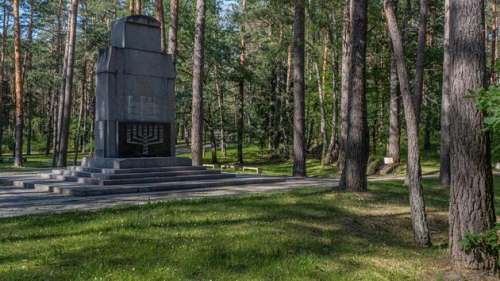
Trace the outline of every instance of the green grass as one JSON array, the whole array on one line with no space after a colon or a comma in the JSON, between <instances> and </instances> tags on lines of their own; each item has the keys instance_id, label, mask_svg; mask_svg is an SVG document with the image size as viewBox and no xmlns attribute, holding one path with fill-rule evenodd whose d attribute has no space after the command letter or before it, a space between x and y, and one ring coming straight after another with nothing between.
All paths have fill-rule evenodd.
<instances>
[{"instance_id":1,"label":"green grass","mask_svg":"<svg viewBox=\"0 0 500 281\"><path fill-rule=\"evenodd\" d=\"M261 168L261 174L273 176L292 176L293 161L286 159L270 159L268 150L261 151L257 145L248 145L244 147L244 166ZM307 159L307 167L308 175L312 177L332 177L337 176L337 170L335 166L321 166L320 160L316 159ZM223 157L219 149L217 152L217 159L219 164L233 164L237 162L237 151L235 146L229 146L226 151L226 157ZM211 164L211 154L207 148L204 157L204 163ZM232 172L241 172L238 170L226 169L223 171ZM191 157L190 154L182 154L181 157Z\"/></svg>"},{"instance_id":2,"label":"green grass","mask_svg":"<svg viewBox=\"0 0 500 281\"><path fill-rule=\"evenodd\" d=\"M27 171L36 169L47 168L51 168L52 162L52 155L46 155L39 153L34 153L28 156L24 155L24 158L27 160L22 168L14 168L12 158L13 160L12 154L6 154L2 155L3 162L0 162L0 171L4 172L9 171ZM67 157L68 161L68 164L72 165L74 158L74 154L69 152ZM80 155L79 160L84 156Z\"/></svg>"},{"instance_id":3,"label":"green grass","mask_svg":"<svg viewBox=\"0 0 500 281\"><path fill-rule=\"evenodd\" d=\"M370 192L365 194L335 192L325 189L303 189L286 193L263 194L232 198L215 198L165 202L136 207L121 207L95 212L75 212L57 215L40 215L0 220L0 280L237 280L432 280L440 277L446 263L448 190L439 186L435 180L425 180L425 192L434 246L427 249L418 249L413 244L406 188L398 181L369 183ZM496 178L496 191L500 193L500 178ZM497 195L497 211L500 200Z\"/></svg>"},{"instance_id":4,"label":"green grass","mask_svg":"<svg viewBox=\"0 0 500 281\"><path fill-rule=\"evenodd\" d=\"M257 145L249 145L244 148L244 158L245 166L261 168L261 174L272 176L291 176L293 165L292 161L288 159L272 159L269 157L270 153L268 150L261 151ZM0 171L8 171L27 170L41 168L50 168L52 161L51 155L47 156L40 154L34 154L30 156L26 156L27 160L24 168L18 169L13 167L11 162L0 163ZM328 165L322 166L320 160L308 156L307 163L307 172L309 177L339 177L336 165ZM422 162L422 170L424 174L435 173L439 171L439 159L434 155L424 155ZM235 146L229 146L225 158L218 149L217 154L218 164L232 164L236 163L237 155L237 151ZM407 172L405 165L400 165L393 174L399 175L403 175ZM207 150L204 156L204 163L211 164L211 153ZM68 156L68 163L73 164L74 154L70 153ZM225 169L224 172L233 172L240 173L242 170ZM190 150L184 145L179 145L177 149ZM12 159L11 154L2 156L5 159ZM191 157L190 153L178 155L184 157ZM80 155L79 158L83 157L85 155Z\"/></svg>"}]
</instances>

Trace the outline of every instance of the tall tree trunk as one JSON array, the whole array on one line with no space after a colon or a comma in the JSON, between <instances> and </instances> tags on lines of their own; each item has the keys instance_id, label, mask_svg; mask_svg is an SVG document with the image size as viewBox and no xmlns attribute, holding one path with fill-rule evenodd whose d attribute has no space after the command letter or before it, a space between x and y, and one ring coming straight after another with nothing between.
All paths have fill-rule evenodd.
<instances>
[{"instance_id":1,"label":"tall tree trunk","mask_svg":"<svg viewBox=\"0 0 500 281\"><path fill-rule=\"evenodd\" d=\"M410 196L410 206L415 242L422 247L427 247L431 245L430 233L428 225L423 194L423 189L421 183L421 172L420 159L419 142L418 138L419 134L419 129L418 120L414 103L409 88L409 82L403 49L401 36L397 24L397 20L394 9L394 4L392 0L384 0L384 7L390 36L392 43L394 56L396 61L401 94L403 99L404 110L407 130L408 142L408 148L407 165Z\"/></svg>"},{"instance_id":2,"label":"tall tree trunk","mask_svg":"<svg viewBox=\"0 0 500 281\"><path fill-rule=\"evenodd\" d=\"M448 51L450 62L450 117L450 124L451 146L450 160L451 166L451 180L449 218L449 239L451 262L458 269L466 268L487 272L495 271L497 264L498 254L496 250L486 252L476 249L469 253L463 252L460 242L467 233L479 234L495 226L496 219L495 214L489 137L484 125L484 115L476 106L473 100L467 97L472 93L485 87L486 77L486 69L484 33L484 0L462 0L451 2L449 14L450 18L450 33Z\"/></svg>"},{"instance_id":3,"label":"tall tree trunk","mask_svg":"<svg viewBox=\"0 0 500 281\"><path fill-rule=\"evenodd\" d=\"M30 8L28 29L27 36L27 41L25 53L25 58L23 76L23 81L26 81L26 77L29 72L31 72L32 66L32 54L33 30L33 15L34 5L33 0L29 0ZM32 135L33 131L32 124L33 109L32 100L32 89L30 83L25 83L26 88L27 108L27 120L28 126L26 151L26 155L31 155L32 149Z\"/></svg>"},{"instance_id":4,"label":"tall tree trunk","mask_svg":"<svg viewBox=\"0 0 500 281\"><path fill-rule=\"evenodd\" d=\"M287 66L285 84L285 90L283 94L282 111L284 112L280 116L280 126L282 138L282 153L285 157L289 158L289 150L290 138L289 134L290 130L290 121L287 117L290 111L290 93L292 81L292 77L293 71L292 72L293 56L293 47L291 43L287 49Z\"/></svg>"},{"instance_id":5,"label":"tall tree trunk","mask_svg":"<svg viewBox=\"0 0 500 281\"><path fill-rule=\"evenodd\" d=\"M294 94L294 110L293 121L294 125L293 134L293 150L294 156L293 175L302 177L306 176L306 161L304 137L305 119L305 103L304 99L305 87L304 79L305 49L305 13L304 0L295 0L295 7L293 27L293 68L294 86L293 90Z\"/></svg>"},{"instance_id":6,"label":"tall tree trunk","mask_svg":"<svg viewBox=\"0 0 500 281\"><path fill-rule=\"evenodd\" d=\"M66 166L69 137L69 131L71 114L73 83L73 75L75 56L76 30L79 0L72 0L71 2L69 19L68 24L68 41L66 42L68 54L67 55L67 66L66 71L64 74L65 85L64 94L64 102L61 126L61 132L59 138L60 145L56 164L58 167L62 167Z\"/></svg>"},{"instance_id":7,"label":"tall tree trunk","mask_svg":"<svg viewBox=\"0 0 500 281\"><path fill-rule=\"evenodd\" d=\"M7 101L7 85L8 81L6 81L5 76L5 60L6 56L7 36L9 20L9 17L7 1L5 0L3 3L3 11L2 42L1 46L0 67L0 112L2 112L3 118L9 119L3 112L5 112L5 101ZM8 120L0 120L0 160L3 153L2 147L3 141L4 129L5 125L8 125Z\"/></svg>"},{"instance_id":8,"label":"tall tree trunk","mask_svg":"<svg viewBox=\"0 0 500 281\"><path fill-rule=\"evenodd\" d=\"M315 61L314 65L317 81L318 87L319 101L320 123L321 152L321 164L325 166L325 161L327 148L328 144L327 142L326 127L326 119L324 105L325 96L324 91L325 87L324 86L325 81L324 76L326 71L328 48L325 46L323 49L322 68L322 72L321 74L317 63Z\"/></svg>"},{"instance_id":9,"label":"tall tree trunk","mask_svg":"<svg viewBox=\"0 0 500 281\"><path fill-rule=\"evenodd\" d=\"M427 25L428 9L429 9L427 0L420 0L420 11L418 33L418 40L416 61L414 91L414 100L415 110L418 122L420 122L421 108L422 103L423 87L424 65L427 34Z\"/></svg>"},{"instance_id":10,"label":"tall tree trunk","mask_svg":"<svg viewBox=\"0 0 500 281\"><path fill-rule=\"evenodd\" d=\"M205 22L205 0L196 0L196 6L195 38L194 43L193 66L193 71L192 90L193 94L192 101L192 125L191 142L192 160L194 166L202 166L203 136L203 78L204 56L204 44Z\"/></svg>"},{"instance_id":11,"label":"tall tree trunk","mask_svg":"<svg viewBox=\"0 0 500 281\"><path fill-rule=\"evenodd\" d=\"M389 117L389 136L387 150L387 156L392 158L395 164L400 162L400 137L401 133L400 116L400 96L399 85L396 62L391 45L391 59L390 82L390 94Z\"/></svg>"},{"instance_id":12,"label":"tall tree trunk","mask_svg":"<svg viewBox=\"0 0 500 281\"><path fill-rule=\"evenodd\" d=\"M75 136L74 143L74 152L73 165L77 165L78 158L80 150L81 136L81 129L82 125L84 108L85 98L85 93L83 89L82 90L78 114L78 118L77 129ZM84 87L82 84L82 88Z\"/></svg>"},{"instance_id":13,"label":"tall tree trunk","mask_svg":"<svg viewBox=\"0 0 500 281\"><path fill-rule=\"evenodd\" d=\"M164 16L164 9L163 0L154 0L156 1L155 5L156 11L156 19L160 22L161 40L161 51L165 53L167 49L166 44L166 34Z\"/></svg>"},{"instance_id":14,"label":"tall tree trunk","mask_svg":"<svg viewBox=\"0 0 500 281\"><path fill-rule=\"evenodd\" d=\"M239 60L241 75L238 86L239 90L238 100L239 98L238 107L237 135L237 163L242 165L244 161L243 159L244 125L244 107L245 85L245 65L246 57L245 22L244 18L240 25L240 62ZM246 8L247 4L246 0L241 0L241 7L243 19L246 15Z\"/></svg>"},{"instance_id":15,"label":"tall tree trunk","mask_svg":"<svg viewBox=\"0 0 500 281\"><path fill-rule=\"evenodd\" d=\"M217 144L215 134L215 125L214 116L212 113L212 104L211 100L208 104L207 113L208 111L208 119L207 123L209 132L210 145L211 157L211 163L213 164L217 164Z\"/></svg>"},{"instance_id":16,"label":"tall tree trunk","mask_svg":"<svg viewBox=\"0 0 500 281\"><path fill-rule=\"evenodd\" d=\"M3 82L5 79L5 64L6 52L7 40L7 36L9 21L9 14L8 9L7 0L4 0L3 5L3 12L2 43L1 47L0 68L0 83L2 83L2 88L3 86Z\"/></svg>"},{"instance_id":17,"label":"tall tree trunk","mask_svg":"<svg viewBox=\"0 0 500 281\"><path fill-rule=\"evenodd\" d=\"M497 56L496 52L497 36L497 4L497 0L492 0L491 6L492 16L492 20L491 51L491 83L492 85L496 85L497 81L496 72L496 62Z\"/></svg>"},{"instance_id":18,"label":"tall tree trunk","mask_svg":"<svg viewBox=\"0 0 500 281\"><path fill-rule=\"evenodd\" d=\"M178 0L170 0L170 24L168 34L168 54L172 55L174 64L174 66L176 65L177 49L177 44L178 22Z\"/></svg>"},{"instance_id":19,"label":"tall tree trunk","mask_svg":"<svg viewBox=\"0 0 500 281\"><path fill-rule=\"evenodd\" d=\"M85 122L84 115L86 101L87 91L87 58L84 54L84 61L82 69L81 95L80 102L78 117L77 130L74 141L74 154L73 165L77 165L78 156L80 151L80 145L82 142L82 133L81 135L82 127L82 123Z\"/></svg>"},{"instance_id":20,"label":"tall tree trunk","mask_svg":"<svg viewBox=\"0 0 500 281\"><path fill-rule=\"evenodd\" d=\"M23 158L22 154L23 140L24 116L23 99L23 77L22 73L21 50L21 29L20 25L19 4L19 0L13 0L14 14L14 37L15 67L15 154L14 165L17 167L21 167L23 164Z\"/></svg>"},{"instance_id":21,"label":"tall tree trunk","mask_svg":"<svg viewBox=\"0 0 500 281\"><path fill-rule=\"evenodd\" d=\"M55 93L53 93L53 89L51 88L50 87L48 93L50 96L47 114L47 121L45 131L46 136L46 140L45 155L49 155L52 142L53 125L53 121L54 113L53 115L55 103Z\"/></svg>"},{"instance_id":22,"label":"tall tree trunk","mask_svg":"<svg viewBox=\"0 0 500 281\"><path fill-rule=\"evenodd\" d=\"M129 0L129 11L131 15L141 15L143 11L143 0Z\"/></svg>"},{"instance_id":23,"label":"tall tree trunk","mask_svg":"<svg viewBox=\"0 0 500 281\"><path fill-rule=\"evenodd\" d=\"M343 168L340 183L340 188L355 191L367 191L367 180L366 175L369 147L369 141L367 119L366 92L365 86L366 82L365 71L366 73L366 44L367 22L367 0L351 0L350 5L350 33L349 38L352 39L346 43L350 45L350 56L346 58L351 61L346 71L350 73L348 82L349 108L347 118L347 142L344 143L344 150L345 164Z\"/></svg>"},{"instance_id":24,"label":"tall tree trunk","mask_svg":"<svg viewBox=\"0 0 500 281\"><path fill-rule=\"evenodd\" d=\"M57 166L57 159L60 149L60 137L62 126L64 99L65 81L64 76L66 72L67 66L68 44L64 44L64 55L62 55L63 45L62 30L64 11L64 0L59 0L57 20L58 48L58 52L56 57L57 65L61 65L58 69L58 74L63 77L59 87L59 91L57 101L56 114L55 119L56 127L55 125L54 142L53 166ZM69 41L69 32L67 32L66 41Z\"/></svg>"},{"instance_id":25,"label":"tall tree trunk","mask_svg":"<svg viewBox=\"0 0 500 281\"><path fill-rule=\"evenodd\" d=\"M449 76L451 71L450 66L449 42L450 36L450 24L449 20L450 14L450 0L445 0L444 10L445 8L444 33L443 42L444 46L443 75L441 105L441 112L440 121L441 125L440 134L440 181L443 186L449 186L451 181L450 160L450 137L449 126L450 122L449 118L450 94L450 85Z\"/></svg>"},{"instance_id":26,"label":"tall tree trunk","mask_svg":"<svg viewBox=\"0 0 500 281\"><path fill-rule=\"evenodd\" d=\"M328 149L325 161L326 164L330 164L338 159L338 110L337 85L337 81L339 73L338 68L338 57L335 50L333 50L332 62L332 85L333 83L332 92L332 120L331 118L332 126L332 132Z\"/></svg>"},{"instance_id":27,"label":"tall tree trunk","mask_svg":"<svg viewBox=\"0 0 500 281\"><path fill-rule=\"evenodd\" d=\"M346 151L349 122L348 118L350 109L350 98L349 94L351 86L351 62L352 45L350 44L352 35L351 30L350 4L351 0L345 0L344 6L343 17L342 46L341 87L340 121L341 125L340 131L339 154L337 165L339 171L343 171L345 166L345 155Z\"/></svg>"},{"instance_id":28,"label":"tall tree trunk","mask_svg":"<svg viewBox=\"0 0 500 281\"><path fill-rule=\"evenodd\" d=\"M226 151L224 123L224 97L223 90L221 87L219 77L218 67L216 65L215 67L215 88L217 96L218 105L219 117L220 142L220 147L221 153L223 158L226 158Z\"/></svg>"}]
</instances>

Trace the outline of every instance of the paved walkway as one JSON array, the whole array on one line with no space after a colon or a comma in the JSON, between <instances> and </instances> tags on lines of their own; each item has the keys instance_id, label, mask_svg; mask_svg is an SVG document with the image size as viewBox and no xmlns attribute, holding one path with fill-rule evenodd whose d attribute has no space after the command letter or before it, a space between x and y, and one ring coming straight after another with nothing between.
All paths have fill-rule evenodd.
<instances>
[{"instance_id":1,"label":"paved walkway","mask_svg":"<svg viewBox=\"0 0 500 281\"><path fill-rule=\"evenodd\" d=\"M38 191L27 189L23 189L10 186L0 186L0 218L7 217L12 217L32 214L51 213L58 213L75 210L95 210L112 207L118 205L140 205L154 202L188 198L214 197L217 196L234 196L254 193L275 192L284 191L306 187L317 188L324 187L328 187L332 188L338 186L338 180L330 178L308 178L304 179L290 178L286 182L222 187L160 192L150 193L112 195L89 197L76 197ZM22 173L18 172L0 173L0 184L5 183L7 179L29 177L33 177L36 172L31 171ZM404 180L404 177L384 176L386 177L369 177L369 181ZM437 178L437 175L428 175L423 178Z\"/></svg>"},{"instance_id":2,"label":"paved walkway","mask_svg":"<svg viewBox=\"0 0 500 281\"><path fill-rule=\"evenodd\" d=\"M98 196L92 197L76 197L38 191L30 189L25 189L8 186L0 186L0 218L45 213L57 213L75 210L95 210L112 207L118 205L137 205L146 204L152 202L189 198L211 197L218 196L234 196L246 194L283 191L305 187L319 188L320 187L335 187L338 183L336 179L313 178L301 179L291 178L285 182L261 184L219 187L149 193L142 193ZM14 178L33 177L33 172L28 173L0 173L0 181Z\"/></svg>"}]
</instances>

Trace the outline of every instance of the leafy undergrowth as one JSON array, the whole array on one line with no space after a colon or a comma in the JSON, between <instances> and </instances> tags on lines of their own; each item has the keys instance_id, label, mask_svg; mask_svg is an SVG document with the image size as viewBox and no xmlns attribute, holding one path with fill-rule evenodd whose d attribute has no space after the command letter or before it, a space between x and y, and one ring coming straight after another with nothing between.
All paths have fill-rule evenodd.
<instances>
[{"instance_id":1,"label":"leafy undergrowth","mask_svg":"<svg viewBox=\"0 0 500 281\"><path fill-rule=\"evenodd\" d=\"M325 189L303 189L286 193L263 194L232 198L215 198L165 202L136 207L121 207L95 212L76 212L57 215L41 215L0 220L0 280L275 280L430 280L442 278L446 260L448 190L439 186L436 181L425 180L425 190L434 246L427 249L417 249L413 243L406 189L399 181L369 183L370 192L363 194L336 192ZM500 190L500 179L497 178L496 187Z\"/></svg>"}]
</instances>

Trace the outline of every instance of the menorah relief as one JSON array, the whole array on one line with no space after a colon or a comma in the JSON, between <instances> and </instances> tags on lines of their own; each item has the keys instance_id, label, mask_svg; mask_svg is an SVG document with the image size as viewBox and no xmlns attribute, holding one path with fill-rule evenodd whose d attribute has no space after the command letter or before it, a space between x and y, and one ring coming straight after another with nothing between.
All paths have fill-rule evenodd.
<instances>
[{"instance_id":1,"label":"menorah relief","mask_svg":"<svg viewBox=\"0 0 500 281\"><path fill-rule=\"evenodd\" d=\"M142 145L142 155L149 155L149 145L160 144L164 142L163 133L163 126L156 124L132 124L127 126L127 143L131 144Z\"/></svg>"},{"instance_id":2,"label":"menorah relief","mask_svg":"<svg viewBox=\"0 0 500 281\"><path fill-rule=\"evenodd\" d=\"M167 156L169 153L169 146L167 145L169 136L169 123L155 123L133 122L131 123L120 123L120 152L121 156ZM136 149L139 145L140 150Z\"/></svg>"}]
</instances>

